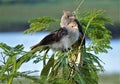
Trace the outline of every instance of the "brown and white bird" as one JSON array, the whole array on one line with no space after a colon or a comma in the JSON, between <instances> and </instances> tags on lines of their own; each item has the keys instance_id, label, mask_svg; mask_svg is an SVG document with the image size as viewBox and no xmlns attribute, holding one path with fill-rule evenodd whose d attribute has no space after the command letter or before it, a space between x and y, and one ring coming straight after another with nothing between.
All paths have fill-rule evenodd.
<instances>
[{"instance_id":1,"label":"brown and white bird","mask_svg":"<svg viewBox=\"0 0 120 84\"><path fill-rule=\"evenodd\" d=\"M79 43L80 44L82 40L83 39L82 46L85 46L85 38L83 38L83 36L84 34L82 30L82 26L81 26L79 21L76 19L75 15L74 15L69 11L63 11L63 14L61 18L60 26L64 28L65 27L71 22L71 21L76 23L78 26L80 36L79 34L78 44Z\"/></svg>"},{"instance_id":2,"label":"brown and white bird","mask_svg":"<svg viewBox=\"0 0 120 84\"><path fill-rule=\"evenodd\" d=\"M59 29L51 33L45 37L37 44L31 47L31 49L33 49L39 46L47 46L54 50L58 50L67 51L70 46L71 48L71 44L72 45L78 40L80 35L78 25L76 22L72 21L67 25L67 26L63 28L59 28Z\"/></svg>"},{"instance_id":3,"label":"brown and white bird","mask_svg":"<svg viewBox=\"0 0 120 84\"><path fill-rule=\"evenodd\" d=\"M73 20L72 16L73 18L73 14L69 11L63 11L63 14L61 18L60 26L63 27L67 27L65 26L69 25L67 24Z\"/></svg>"},{"instance_id":4,"label":"brown and white bird","mask_svg":"<svg viewBox=\"0 0 120 84\"><path fill-rule=\"evenodd\" d=\"M77 51L80 45L80 49L81 47L84 48L85 48L85 39L84 34L82 30L82 25L81 27L80 23L75 16L76 15L74 15L69 11L64 11L64 12L61 18L60 26L64 28L71 22L74 22L76 25L77 23L79 34L78 40L72 45L72 49L76 51L75 52L73 56L68 56L68 63L70 67L75 67L74 62L76 65L76 66L80 66L78 65L83 66L84 62L83 61L83 55L80 53L78 54L79 51ZM72 72L75 70L71 70L73 71L70 71L70 75L74 73ZM76 68L79 70L80 70L79 67Z\"/></svg>"}]
</instances>

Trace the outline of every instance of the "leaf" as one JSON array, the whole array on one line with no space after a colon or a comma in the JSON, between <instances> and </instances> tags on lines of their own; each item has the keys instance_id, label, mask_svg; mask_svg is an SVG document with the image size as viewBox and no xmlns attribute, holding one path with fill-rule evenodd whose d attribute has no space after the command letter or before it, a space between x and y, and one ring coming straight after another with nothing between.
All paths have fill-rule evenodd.
<instances>
[{"instance_id":1,"label":"leaf","mask_svg":"<svg viewBox=\"0 0 120 84\"><path fill-rule=\"evenodd\" d=\"M103 10L93 10L91 11L85 12L78 14L78 18L80 21L82 25L86 36L88 36L91 42L89 44L91 45L88 45L89 52L90 51L94 51L95 54L102 53L107 53L108 49L112 49L110 45L111 33L106 27L105 25L112 22L110 19L111 18L106 17Z\"/></svg>"},{"instance_id":2,"label":"leaf","mask_svg":"<svg viewBox=\"0 0 120 84\"><path fill-rule=\"evenodd\" d=\"M47 63L43 68L41 72L41 77L44 76L48 76L51 66L52 68L54 64L54 56L53 54Z\"/></svg>"},{"instance_id":3,"label":"leaf","mask_svg":"<svg viewBox=\"0 0 120 84\"><path fill-rule=\"evenodd\" d=\"M13 63L11 64L13 64L12 69L10 75L8 79L8 84L12 84L14 77L16 74L17 70L16 67L17 69L16 64L16 57L15 56L13 57L12 58Z\"/></svg>"},{"instance_id":4,"label":"leaf","mask_svg":"<svg viewBox=\"0 0 120 84\"><path fill-rule=\"evenodd\" d=\"M24 34L31 33L33 33L41 30L46 29L50 26L51 23L59 21L56 19L51 17L45 16L35 19L27 21L30 23L30 28L24 31Z\"/></svg>"},{"instance_id":5,"label":"leaf","mask_svg":"<svg viewBox=\"0 0 120 84\"><path fill-rule=\"evenodd\" d=\"M41 47L38 47L26 53L18 59L17 60L17 69L19 69L22 64L26 62L30 61L30 60L34 55L37 51L42 50L44 49L41 49L45 47L43 46L39 46Z\"/></svg>"},{"instance_id":6,"label":"leaf","mask_svg":"<svg viewBox=\"0 0 120 84\"><path fill-rule=\"evenodd\" d=\"M75 72L74 77L73 75L74 81L78 84L86 84L85 80L83 78L79 73Z\"/></svg>"},{"instance_id":7,"label":"leaf","mask_svg":"<svg viewBox=\"0 0 120 84\"><path fill-rule=\"evenodd\" d=\"M0 74L0 79L2 80L4 74L9 68L10 63L11 64L12 57L9 57L5 65L3 66L2 67Z\"/></svg>"}]
</instances>

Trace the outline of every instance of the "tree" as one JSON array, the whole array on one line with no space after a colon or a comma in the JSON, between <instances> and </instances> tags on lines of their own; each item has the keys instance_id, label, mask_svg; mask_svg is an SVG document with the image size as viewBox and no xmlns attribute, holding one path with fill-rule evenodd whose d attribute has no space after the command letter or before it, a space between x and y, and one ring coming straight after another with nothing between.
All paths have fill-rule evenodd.
<instances>
[{"instance_id":1,"label":"tree","mask_svg":"<svg viewBox=\"0 0 120 84\"><path fill-rule=\"evenodd\" d=\"M0 43L0 47L2 50L1 54L3 58L3 60L1 60L3 64L4 65L0 66L0 77L1 81L7 80L8 84L12 84L14 78L17 77L25 77L33 81L33 84L35 83L36 84L98 84L98 72L104 70L102 65L101 64L102 61L96 55L100 53L107 53L108 51L108 49L113 49L110 47L110 43L111 33L105 26L106 23L111 23L110 19L105 16L103 10L95 10L87 11L80 13L80 11L79 9L82 3L83 3L82 1L74 12L81 24L85 33L83 39L84 39L86 35L90 40L89 45L85 48L81 46L82 43L76 46L68 52L64 52L59 51L55 54L53 54L50 56L49 57L48 53L50 49L48 48L43 47L45 46L38 47L28 52L24 51L24 49L23 45L18 45L14 47L9 46L4 43ZM45 28L49 28L50 24L57 22L59 21L57 19L46 16L36 19L32 20L29 21L30 25L30 28L25 31L24 33L33 33L41 30ZM24 63L29 61L34 58L36 58L36 60L34 60L34 63L37 63L41 61L43 62L43 68L39 77L30 76L28 73L32 73L37 71L32 71L21 73L23 72L18 72L18 70L22 65ZM36 53L38 50L40 53ZM22 57L18 58L16 57L20 56Z\"/></svg>"}]
</instances>

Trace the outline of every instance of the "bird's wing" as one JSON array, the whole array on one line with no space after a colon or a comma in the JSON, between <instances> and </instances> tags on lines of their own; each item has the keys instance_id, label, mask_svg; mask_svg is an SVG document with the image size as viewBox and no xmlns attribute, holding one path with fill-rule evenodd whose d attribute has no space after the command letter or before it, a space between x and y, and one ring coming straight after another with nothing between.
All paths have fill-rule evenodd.
<instances>
[{"instance_id":1,"label":"bird's wing","mask_svg":"<svg viewBox=\"0 0 120 84\"><path fill-rule=\"evenodd\" d=\"M39 45L46 45L54 43L60 41L60 39L64 36L68 34L67 30L65 29L67 28L59 28L59 29L51 33L45 37L40 41Z\"/></svg>"},{"instance_id":2,"label":"bird's wing","mask_svg":"<svg viewBox=\"0 0 120 84\"><path fill-rule=\"evenodd\" d=\"M45 37L38 43L35 45L31 46L31 50L32 50L37 47L39 46L52 44L53 43L60 41L62 37L68 34L67 29L65 28L59 28L59 29L51 33Z\"/></svg>"}]
</instances>

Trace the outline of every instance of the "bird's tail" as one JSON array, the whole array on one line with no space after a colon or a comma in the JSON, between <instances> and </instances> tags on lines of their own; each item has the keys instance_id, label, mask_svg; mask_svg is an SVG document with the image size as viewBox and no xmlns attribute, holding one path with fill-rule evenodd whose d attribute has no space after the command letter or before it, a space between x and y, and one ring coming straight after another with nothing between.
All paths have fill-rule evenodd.
<instances>
[{"instance_id":1,"label":"bird's tail","mask_svg":"<svg viewBox=\"0 0 120 84\"><path fill-rule=\"evenodd\" d=\"M40 46L40 43L37 44L30 47L31 49L32 50L37 47Z\"/></svg>"}]
</instances>

